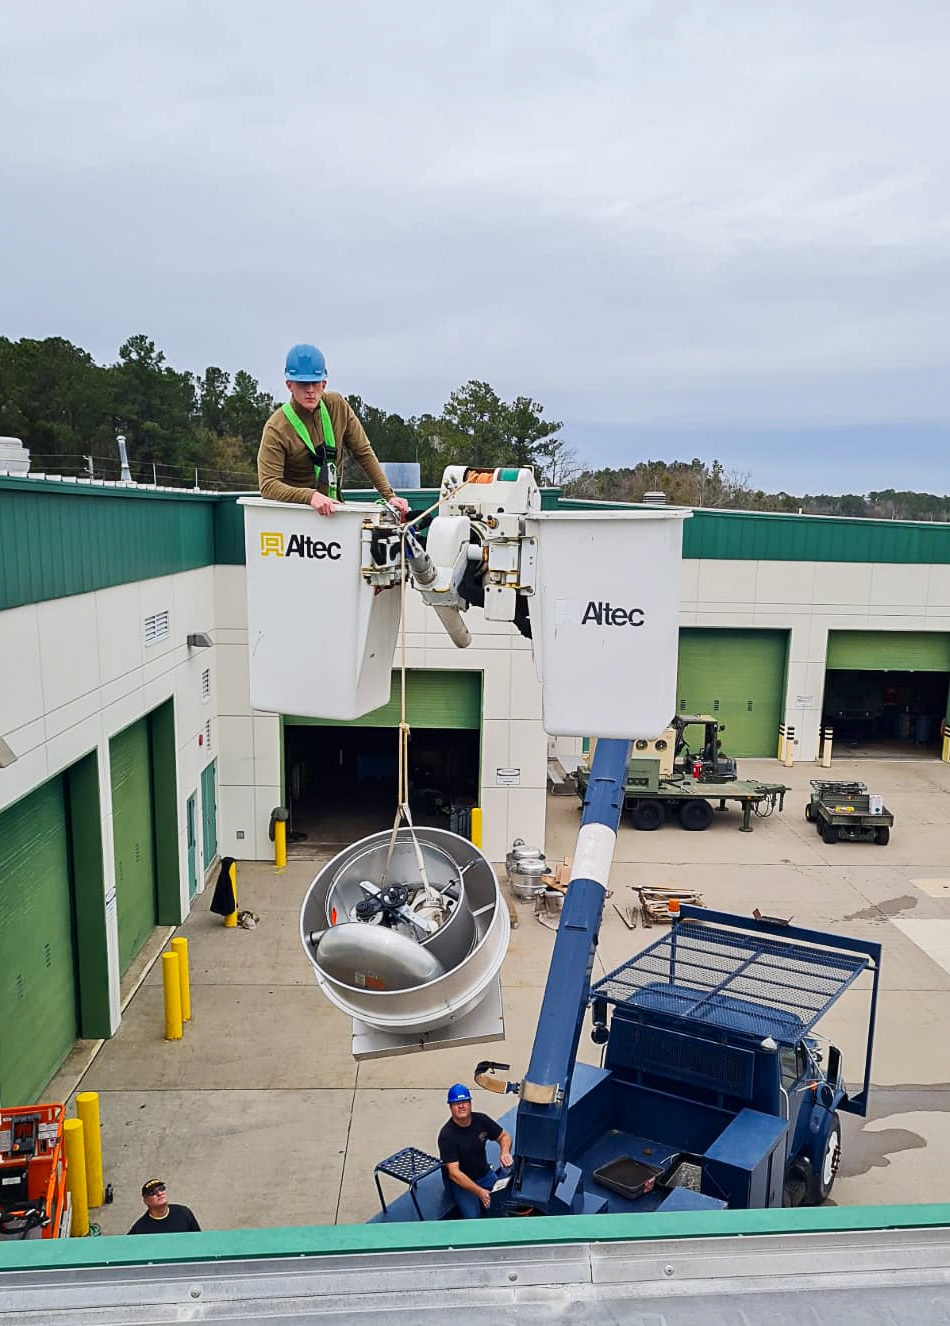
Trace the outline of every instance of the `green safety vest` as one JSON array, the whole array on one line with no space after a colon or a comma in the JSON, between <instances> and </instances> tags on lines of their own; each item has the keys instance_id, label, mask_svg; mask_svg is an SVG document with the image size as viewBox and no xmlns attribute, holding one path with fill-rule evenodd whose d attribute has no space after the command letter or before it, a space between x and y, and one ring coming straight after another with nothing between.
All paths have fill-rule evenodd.
<instances>
[{"instance_id":1,"label":"green safety vest","mask_svg":"<svg viewBox=\"0 0 950 1326\"><path fill-rule=\"evenodd\" d=\"M323 434L328 496L333 500L338 500L338 473L336 459L336 443L330 414L322 399L319 406ZM315 486L319 485L323 476L324 459L318 456L305 425L293 409L290 403L283 403L282 410L286 418L314 458Z\"/></svg>"}]
</instances>

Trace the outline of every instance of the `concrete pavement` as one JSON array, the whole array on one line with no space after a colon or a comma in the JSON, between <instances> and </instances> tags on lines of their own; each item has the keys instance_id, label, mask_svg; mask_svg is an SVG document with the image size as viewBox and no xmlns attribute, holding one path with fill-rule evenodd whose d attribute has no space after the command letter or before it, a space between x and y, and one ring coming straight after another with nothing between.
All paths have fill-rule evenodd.
<instances>
[{"instance_id":1,"label":"concrete pavement","mask_svg":"<svg viewBox=\"0 0 950 1326\"><path fill-rule=\"evenodd\" d=\"M88 1089L100 1092L106 1180L114 1186L115 1202L91 1214L104 1234L124 1232L143 1209L138 1191L145 1176L162 1176L172 1199L191 1205L205 1229L364 1221L376 1209L373 1164L402 1145L432 1150L445 1113L444 1090L455 1079L469 1080L479 1057L509 1061L515 1077L527 1066L554 936L534 920L531 904L516 904L520 918L503 971L507 1040L489 1046L437 1051L356 1065L349 1054L350 1023L319 995L298 938L299 903L318 866L332 854L318 852L281 870L259 863L239 864L239 904L261 914L256 930L226 929L208 910L210 887L181 931L190 943L193 1018L181 1042L164 1042L160 965L144 958L119 1031L82 1071L91 1046L80 1046L46 1093L50 1100ZM950 1058L945 1033L950 1017L950 767L935 762L883 760L835 763L834 777L860 777L883 795L896 820L890 845L824 844L802 815L809 779L824 773L809 764L783 771L774 761L743 761L742 774L792 783L784 814L755 820L753 835L738 834L738 813L719 814L707 833L687 834L671 823L653 834L621 828L611 881L615 903L630 902L632 884L697 886L713 908L794 916L796 923L877 939L885 946L871 1119L844 1121L844 1153L834 1196L839 1203L950 1201ZM859 1052L867 989L847 993L822 1028L842 1045L848 1080L860 1078ZM608 902L596 975L608 971L659 934L657 930L628 931ZM572 797L548 799L548 859L573 853L580 808ZM499 1113L500 1100L475 1090L481 1108ZM599 1053L585 1035L580 1057L595 1063Z\"/></svg>"}]
</instances>

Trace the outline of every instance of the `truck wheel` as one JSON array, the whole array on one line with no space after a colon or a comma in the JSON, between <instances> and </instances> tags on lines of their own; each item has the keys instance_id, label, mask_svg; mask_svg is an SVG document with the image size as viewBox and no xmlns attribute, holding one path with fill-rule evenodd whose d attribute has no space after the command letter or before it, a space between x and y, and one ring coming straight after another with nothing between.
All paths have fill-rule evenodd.
<instances>
[{"instance_id":1,"label":"truck wheel","mask_svg":"<svg viewBox=\"0 0 950 1326\"><path fill-rule=\"evenodd\" d=\"M827 844L833 844L837 842L839 838L839 832L838 827L832 824L825 824L821 829L821 834L823 841Z\"/></svg>"},{"instance_id":2,"label":"truck wheel","mask_svg":"<svg viewBox=\"0 0 950 1326\"><path fill-rule=\"evenodd\" d=\"M811 822L814 820L811 801L806 803L804 810L804 814L806 821Z\"/></svg>"},{"instance_id":3,"label":"truck wheel","mask_svg":"<svg viewBox=\"0 0 950 1326\"><path fill-rule=\"evenodd\" d=\"M808 1199L810 1205L820 1205L829 1197L837 1174L841 1153L841 1130L838 1116L836 1112L832 1118L831 1125L826 1136L823 1153L819 1164L810 1175Z\"/></svg>"},{"instance_id":4,"label":"truck wheel","mask_svg":"<svg viewBox=\"0 0 950 1326\"><path fill-rule=\"evenodd\" d=\"M664 806L660 800L654 801L640 801L631 812L631 822L634 829L641 831L653 831L659 828L665 819Z\"/></svg>"},{"instance_id":5,"label":"truck wheel","mask_svg":"<svg viewBox=\"0 0 950 1326\"><path fill-rule=\"evenodd\" d=\"M706 830L712 822L714 817L714 813L709 802L704 799L686 801L682 804L679 814L680 825L684 830L696 832Z\"/></svg>"},{"instance_id":6,"label":"truck wheel","mask_svg":"<svg viewBox=\"0 0 950 1326\"><path fill-rule=\"evenodd\" d=\"M876 844L884 846L888 844L890 835L889 830L889 826L883 826L875 829L874 834L874 840Z\"/></svg>"}]
</instances>

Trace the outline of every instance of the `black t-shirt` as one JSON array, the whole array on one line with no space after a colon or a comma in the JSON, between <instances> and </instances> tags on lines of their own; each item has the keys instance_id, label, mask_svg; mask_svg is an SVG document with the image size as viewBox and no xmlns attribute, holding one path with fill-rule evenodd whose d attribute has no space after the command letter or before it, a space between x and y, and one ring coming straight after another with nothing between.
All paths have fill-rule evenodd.
<instances>
[{"instance_id":1,"label":"black t-shirt","mask_svg":"<svg viewBox=\"0 0 950 1326\"><path fill-rule=\"evenodd\" d=\"M452 1118L441 1129L438 1139L439 1154L443 1163L458 1163L462 1173L476 1182L485 1175L490 1167L487 1160L486 1140L496 1140L501 1136L502 1130L498 1123L485 1114L473 1112L468 1127L459 1127Z\"/></svg>"},{"instance_id":2,"label":"black t-shirt","mask_svg":"<svg viewBox=\"0 0 950 1326\"><path fill-rule=\"evenodd\" d=\"M169 1203L166 1216L161 1219L154 1219L147 1210L131 1227L128 1234L138 1234L200 1232L200 1227L194 1214L187 1206Z\"/></svg>"}]
</instances>

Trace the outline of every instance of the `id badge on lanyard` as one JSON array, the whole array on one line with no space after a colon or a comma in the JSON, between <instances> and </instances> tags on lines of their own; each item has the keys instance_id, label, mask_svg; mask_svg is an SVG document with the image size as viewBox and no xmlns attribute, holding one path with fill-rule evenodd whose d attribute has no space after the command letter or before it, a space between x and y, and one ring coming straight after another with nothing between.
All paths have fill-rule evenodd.
<instances>
[{"instance_id":1,"label":"id badge on lanyard","mask_svg":"<svg viewBox=\"0 0 950 1326\"><path fill-rule=\"evenodd\" d=\"M337 492L337 466L335 461L328 458L327 463L327 473L329 493L335 500Z\"/></svg>"}]
</instances>

